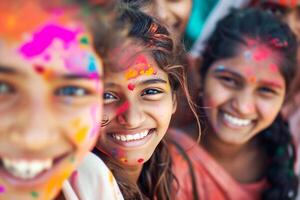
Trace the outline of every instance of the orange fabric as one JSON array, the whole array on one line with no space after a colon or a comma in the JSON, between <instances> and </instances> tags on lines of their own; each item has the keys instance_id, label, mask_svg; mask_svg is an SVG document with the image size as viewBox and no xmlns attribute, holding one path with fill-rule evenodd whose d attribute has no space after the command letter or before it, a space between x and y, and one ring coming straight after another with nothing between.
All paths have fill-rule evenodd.
<instances>
[{"instance_id":1,"label":"orange fabric","mask_svg":"<svg viewBox=\"0 0 300 200\"><path fill-rule=\"evenodd\" d=\"M263 180L255 183L247 184L242 184L236 181L199 145L186 134L176 130L170 130L169 135L172 139L184 148L192 163L193 164L197 188L200 200L259 200L261 192L267 185L267 181ZM180 186L178 193L176 195L176 199L185 200L193 200L193 192L191 178L187 162L182 156L174 145L170 146L170 150L173 161L173 170L179 182Z\"/></svg>"}]
</instances>

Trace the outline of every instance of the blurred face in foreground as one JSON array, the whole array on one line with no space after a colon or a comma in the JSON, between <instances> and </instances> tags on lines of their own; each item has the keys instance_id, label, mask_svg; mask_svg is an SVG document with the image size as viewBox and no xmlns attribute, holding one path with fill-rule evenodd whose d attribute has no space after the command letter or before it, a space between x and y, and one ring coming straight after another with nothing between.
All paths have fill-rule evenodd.
<instances>
[{"instance_id":1,"label":"blurred face in foreground","mask_svg":"<svg viewBox=\"0 0 300 200\"><path fill-rule=\"evenodd\" d=\"M91 44L92 40L89 32L82 22L75 17L76 9L69 10L55 9L51 10L42 8L36 1L26 1L27 3L18 4L12 3L0 3L0 20L1 24L0 31L0 155L1 162L0 175L0 199L36 199L45 200L52 199L59 193L63 181L68 178L83 157L93 146L99 132L99 124L102 111L102 83L100 79L102 72L101 58L97 57Z\"/></svg>"}]
</instances>

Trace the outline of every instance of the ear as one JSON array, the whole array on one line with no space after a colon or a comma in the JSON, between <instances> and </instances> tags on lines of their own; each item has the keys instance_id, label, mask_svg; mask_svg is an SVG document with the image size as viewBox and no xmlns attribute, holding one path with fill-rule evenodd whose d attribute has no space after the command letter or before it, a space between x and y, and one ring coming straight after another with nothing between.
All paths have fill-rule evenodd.
<instances>
[{"instance_id":1,"label":"ear","mask_svg":"<svg viewBox=\"0 0 300 200\"><path fill-rule=\"evenodd\" d=\"M174 114L176 112L177 106L177 97L175 91L172 95L173 106L172 110L172 114Z\"/></svg>"}]
</instances>

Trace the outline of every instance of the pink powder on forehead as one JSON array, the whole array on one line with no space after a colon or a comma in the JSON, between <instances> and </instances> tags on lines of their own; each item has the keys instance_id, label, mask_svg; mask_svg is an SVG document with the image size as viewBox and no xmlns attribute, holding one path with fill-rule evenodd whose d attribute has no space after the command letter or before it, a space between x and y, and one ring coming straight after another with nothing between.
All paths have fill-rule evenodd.
<instances>
[{"instance_id":1,"label":"pink powder on forehead","mask_svg":"<svg viewBox=\"0 0 300 200\"><path fill-rule=\"evenodd\" d=\"M55 38L59 39L63 41L66 47L72 42L76 39L76 37L79 32L79 30L72 31L64 27L57 25L53 24L49 24L44 27L38 32L34 33L32 41L28 42L21 46L19 50L21 54L28 58L31 58L39 55L45 51L52 43Z\"/></svg>"},{"instance_id":2,"label":"pink powder on forehead","mask_svg":"<svg viewBox=\"0 0 300 200\"><path fill-rule=\"evenodd\" d=\"M258 48L254 50L254 54L253 56L256 61L261 61L267 59L271 54L271 50L269 48L262 46L263 47L258 47Z\"/></svg>"}]
</instances>

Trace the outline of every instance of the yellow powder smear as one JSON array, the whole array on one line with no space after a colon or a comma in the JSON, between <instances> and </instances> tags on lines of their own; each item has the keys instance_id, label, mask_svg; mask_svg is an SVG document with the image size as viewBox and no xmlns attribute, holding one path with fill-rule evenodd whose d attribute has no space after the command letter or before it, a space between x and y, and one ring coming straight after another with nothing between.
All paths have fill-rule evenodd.
<instances>
[{"instance_id":1,"label":"yellow powder smear","mask_svg":"<svg viewBox=\"0 0 300 200\"><path fill-rule=\"evenodd\" d=\"M87 126L80 128L80 130L75 134L75 138L74 138L76 143L78 143L78 144L83 142L86 137L88 133L88 127Z\"/></svg>"}]
</instances>

